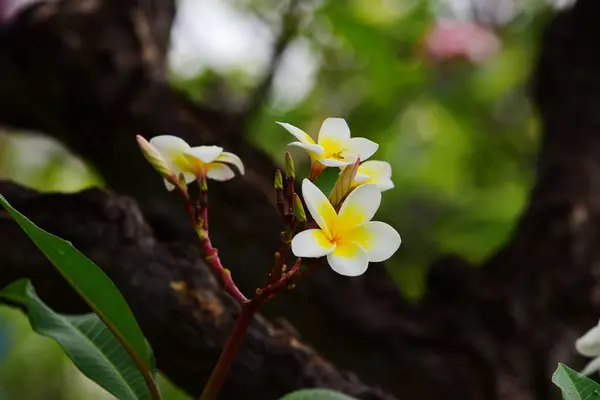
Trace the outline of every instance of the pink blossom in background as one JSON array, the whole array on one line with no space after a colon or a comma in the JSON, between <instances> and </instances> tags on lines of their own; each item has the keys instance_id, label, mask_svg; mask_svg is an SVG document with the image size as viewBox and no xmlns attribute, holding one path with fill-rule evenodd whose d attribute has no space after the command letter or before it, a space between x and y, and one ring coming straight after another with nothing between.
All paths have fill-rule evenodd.
<instances>
[{"instance_id":1,"label":"pink blossom in background","mask_svg":"<svg viewBox=\"0 0 600 400\"><path fill-rule=\"evenodd\" d=\"M446 20L439 20L425 36L425 51L427 56L434 61L445 61L455 59L466 59L474 63L482 63L501 49L501 42L494 32L487 28L470 21Z\"/></svg>"}]
</instances>

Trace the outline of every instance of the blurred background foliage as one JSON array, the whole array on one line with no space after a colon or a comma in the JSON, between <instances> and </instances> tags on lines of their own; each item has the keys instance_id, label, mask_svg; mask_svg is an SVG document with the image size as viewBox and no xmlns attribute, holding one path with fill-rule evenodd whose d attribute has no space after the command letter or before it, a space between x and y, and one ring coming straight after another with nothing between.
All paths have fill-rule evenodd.
<instances>
[{"instance_id":1,"label":"blurred background foliage","mask_svg":"<svg viewBox=\"0 0 600 400\"><path fill-rule=\"evenodd\" d=\"M451 252L475 264L489 256L507 239L527 201L533 178L536 149L539 139L539 122L528 95L528 78L535 60L541 30L556 9L570 5L566 1L454 0L425 1L409 0L299 0L292 6L280 0L180 0L170 57L172 83L199 101L236 110L256 99L255 90L271 66L273 47L284 28L294 33L275 72L271 88L247 124L247 137L281 164L286 144L293 138L273 121L288 121L315 136L323 119L332 115L346 118L354 135L367 137L380 143L380 148L373 158L391 162L396 189L386 192L378 218L394 225L403 235L403 247L387 265L404 294L416 299L424 293L424 279L429 265L443 254ZM111 398L80 375L53 341L35 335L18 311L0 308L0 400ZM74 191L103 184L92 168L41 133L4 131L0 131L0 176L43 191ZM166 400L186 398L163 380ZM307 156L301 152L292 151L300 168L307 169Z\"/></svg>"}]
</instances>

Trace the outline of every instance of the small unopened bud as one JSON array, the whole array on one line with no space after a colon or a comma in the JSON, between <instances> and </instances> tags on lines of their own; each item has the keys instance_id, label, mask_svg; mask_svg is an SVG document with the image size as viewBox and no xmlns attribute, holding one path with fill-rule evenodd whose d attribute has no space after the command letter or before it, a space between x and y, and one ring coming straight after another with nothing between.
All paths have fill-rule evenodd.
<instances>
[{"instance_id":1,"label":"small unopened bud","mask_svg":"<svg viewBox=\"0 0 600 400\"><path fill-rule=\"evenodd\" d=\"M306 215L302 202L299 197L295 192L293 195L294 211L294 213L296 217L299 222L306 222Z\"/></svg>"},{"instance_id":2,"label":"small unopened bud","mask_svg":"<svg viewBox=\"0 0 600 400\"><path fill-rule=\"evenodd\" d=\"M137 135L136 138L138 144L144 157L151 165L155 169L163 176L174 176L172 171L165 160L157 149L149 143L146 139L139 135Z\"/></svg>"},{"instance_id":3,"label":"small unopened bud","mask_svg":"<svg viewBox=\"0 0 600 400\"><path fill-rule=\"evenodd\" d=\"M277 168L275 175L274 184L274 188L277 190L282 190L283 188L283 181L281 171L278 169Z\"/></svg>"},{"instance_id":4,"label":"small unopened bud","mask_svg":"<svg viewBox=\"0 0 600 400\"><path fill-rule=\"evenodd\" d=\"M187 186L187 185L184 174L182 173L180 173L178 179L179 177L179 182L181 187L184 188L188 187Z\"/></svg>"},{"instance_id":5,"label":"small unopened bud","mask_svg":"<svg viewBox=\"0 0 600 400\"><path fill-rule=\"evenodd\" d=\"M285 168L286 174L288 178L295 178L295 169L293 160L291 154L288 152L286 152L285 159Z\"/></svg>"},{"instance_id":6,"label":"small unopened bud","mask_svg":"<svg viewBox=\"0 0 600 400\"><path fill-rule=\"evenodd\" d=\"M200 190L204 192L208 191L207 180L205 177L202 177L199 181Z\"/></svg>"}]
</instances>

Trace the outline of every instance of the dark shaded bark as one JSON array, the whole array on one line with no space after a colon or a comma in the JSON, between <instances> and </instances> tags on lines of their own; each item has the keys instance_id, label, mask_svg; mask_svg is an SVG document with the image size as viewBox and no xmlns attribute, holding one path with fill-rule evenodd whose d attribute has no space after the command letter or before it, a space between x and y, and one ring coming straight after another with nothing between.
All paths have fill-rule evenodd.
<instances>
[{"instance_id":1,"label":"dark shaded bark","mask_svg":"<svg viewBox=\"0 0 600 400\"><path fill-rule=\"evenodd\" d=\"M297 290L274 303L267 313L289 319L306 340L338 365L356 372L366 382L379 385L405 399L547 399L560 397L549 379L559 360L578 368L582 361L574 355L573 341L596 322L598 309L597 266L600 259L600 113L600 56L592 44L600 29L596 21L600 5L596 0L580 0L574 9L557 16L544 34L541 54L535 73L535 99L541 113L544 133L538 165L538 179L528 207L508 244L478 269L450 256L440 261L430 271L427 297L417 306L404 301L382 267L374 266L362 277L348 280L322 268L301 283ZM244 178L211 188L212 222L221 256L248 293L260 283L278 239L278 221L271 195L272 162L243 139L243 118L192 103L164 82L164 56L174 9L172 2L96 1L65 1L37 6L2 28L0 67L9 84L0 86L0 123L16 127L41 130L61 140L96 166L112 189L135 198L152 229L155 245L175 260L173 271L190 287L205 287L206 271L191 261L197 257L184 213L175 196L169 195L139 154L132 136L172 132L193 143L218 144L240 155L250 170ZM137 310L146 299L174 293L165 289L157 294L148 289L172 282L165 253L147 253L125 236L108 254L95 249L85 234L55 226L47 203L32 197L22 211L66 236L110 273ZM264 381L261 368L248 364L233 371L224 398ZM175 370L176 357L168 359L169 350L183 358L190 349L160 348L157 363L177 382L206 379L206 371L199 367L191 377ZM280 368L298 368L293 359L278 359L269 346L261 347L252 337L244 351L276 358ZM13 238L12 246L2 246L2 260L33 257L24 241ZM85 196L60 196L74 216L86 211ZM120 250L150 267L120 269L114 263ZM96 221L91 215L71 220L81 228ZM176 318L188 317L192 309L173 305ZM154 316L138 311L142 325L152 325ZM208 341L202 350L215 360L217 351ZM188 338L191 333L184 328L168 336ZM164 338L149 336L154 346L165 346ZM212 289L208 292L224 304L228 301ZM209 323L201 331L219 329Z\"/></svg>"},{"instance_id":2,"label":"dark shaded bark","mask_svg":"<svg viewBox=\"0 0 600 400\"><path fill-rule=\"evenodd\" d=\"M224 292L202 260L197 245L158 240L133 200L98 189L92 189L76 194L40 194L8 182L0 181L0 190L14 206L26 214L36 223L59 236L72 239L74 245L104 269L126 298L154 350L160 370L188 393L199 395L239 313L239 306ZM295 389L316 386L335 388L361 399L394 400L393 396L362 384L355 375L338 370L311 348L300 342L294 333L257 315L251 326L220 397L224 399L276 399ZM88 312L84 304L6 213L2 211L0 215L0 259L2 263L0 287L20 278L30 278L41 296L53 307L71 313Z\"/></svg>"}]
</instances>

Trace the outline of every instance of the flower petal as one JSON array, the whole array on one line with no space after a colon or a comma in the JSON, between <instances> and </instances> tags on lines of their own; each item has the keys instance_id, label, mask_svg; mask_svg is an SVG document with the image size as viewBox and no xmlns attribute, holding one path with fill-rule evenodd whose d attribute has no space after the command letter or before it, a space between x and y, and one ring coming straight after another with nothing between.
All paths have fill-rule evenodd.
<instances>
[{"instance_id":1,"label":"flower petal","mask_svg":"<svg viewBox=\"0 0 600 400\"><path fill-rule=\"evenodd\" d=\"M308 209L312 217L319 226L324 232L327 237L331 237L331 230L337 219L337 215L333 207L327 198L316 185L307 179L304 179L302 183L302 193Z\"/></svg>"},{"instance_id":2,"label":"flower petal","mask_svg":"<svg viewBox=\"0 0 600 400\"><path fill-rule=\"evenodd\" d=\"M209 164L206 177L218 181L225 181L233 178L235 175L234 171L230 167L226 165L221 163L216 162Z\"/></svg>"},{"instance_id":3,"label":"flower petal","mask_svg":"<svg viewBox=\"0 0 600 400\"><path fill-rule=\"evenodd\" d=\"M216 159L215 161L232 164L233 165L239 170L242 175L244 175L245 171L245 170L244 166L240 158L236 155L232 153L228 152L222 152Z\"/></svg>"},{"instance_id":4,"label":"flower petal","mask_svg":"<svg viewBox=\"0 0 600 400\"><path fill-rule=\"evenodd\" d=\"M374 262L381 262L390 258L398 249L401 243L401 238L398 232L392 227L386 223L375 221L377 222L369 222L353 229L344 235L343 239L357 243L367 251L369 256L369 261Z\"/></svg>"},{"instance_id":5,"label":"flower petal","mask_svg":"<svg viewBox=\"0 0 600 400\"><path fill-rule=\"evenodd\" d=\"M300 129L290 124L281 122L275 122L278 124L283 127L290 133L298 139L301 143L306 144L315 144L315 142L307 133Z\"/></svg>"},{"instance_id":6,"label":"flower petal","mask_svg":"<svg viewBox=\"0 0 600 400\"><path fill-rule=\"evenodd\" d=\"M199 146L188 149L184 154L189 158L190 157L201 161L204 163L210 163L216 160L223 151L223 148L218 146Z\"/></svg>"},{"instance_id":7,"label":"flower petal","mask_svg":"<svg viewBox=\"0 0 600 400\"><path fill-rule=\"evenodd\" d=\"M587 364L584 368L580 373L585 376L591 375L591 374L600 370L600 357L597 357Z\"/></svg>"},{"instance_id":8,"label":"flower petal","mask_svg":"<svg viewBox=\"0 0 600 400\"><path fill-rule=\"evenodd\" d=\"M152 138L149 142L152 146L156 149L166 158L173 158L181 154L191 147L182 139L178 137L170 135L161 135Z\"/></svg>"},{"instance_id":9,"label":"flower petal","mask_svg":"<svg viewBox=\"0 0 600 400\"><path fill-rule=\"evenodd\" d=\"M578 353L588 357L595 357L600 356L600 321L599 324L594 327L587 332L575 342L575 347Z\"/></svg>"},{"instance_id":10,"label":"flower petal","mask_svg":"<svg viewBox=\"0 0 600 400\"><path fill-rule=\"evenodd\" d=\"M355 177L354 182L358 183L362 183L367 181L370 180L370 176L362 173L358 171ZM359 169L360 171L360 167L359 165Z\"/></svg>"},{"instance_id":11,"label":"flower petal","mask_svg":"<svg viewBox=\"0 0 600 400\"><path fill-rule=\"evenodd\" d=\"M302 148L306 150L311 156L313 155L318 157L324 154L324 148L321 146L317 144L307 144L299 142L292 142L287 145L290 146L294 146Z\"/></svg>"},{"instance_id":12,"label":"flower petal","mask_svg":"<svg viewBox=\"0 0 600 400\"><path fill-rule=\"evenodd\" d=\"M186 185L196 180L196 176L193 174L185 172L180 172L183 174ZM164 183L166 188L168 191L172 191L175 187L174 185L165 179L164 178Z\"/></svg>"},{"instance_id":13,"label":"flower petal","mask_svg":"<svg viewBox=\"0 0 600 400\"><path fill-rule=\"evenodd\" d=\"M174 185L169 182L165 179L163 179L165 186L168 191L172 191L175 187Z\"/></svg>"},{"instance_id":14,"label":"flower petal","mask_svg":"<svg viewBox=\"0 0 600 400\"><path fill-rule=\"evenodd\" d=\"M327 255L327 260L331 268L340 275L351 276L358 276L363 274L367 269L369 262L367 251L357 244L352 242L343 242L338 244L336 248L332 252Z\"/></svg>"},{"instance_id":15,"label":"flower petal","mask_svg":"<svg viewBox=\"0 0 600 400\"><path fill-rule=\"evenodd\" d=\"M376 186L377 185L381 192L394 188L395 186L392 180L390 179L386 179L379 181L375 182Z\"/></svg>"},{"instance_id":16,"label":"flower petal","mask_svg":"<svg viewBox=\"0 0 600 400\"><path fill-rule=\"evenodd\" d=\"M338 226L335 228L338 235L348 231L371 220L380 206L382 196L380 191L375 184L363 184L351 192L343 203L340 209L338 219Z\"/></svg>"},{"instance_id":17,"label":"flower petal","mask_svg":"<svg viewBox=\"0 0 600 400\"><path fill-rule=\"evenodd\" d=\"M291 246L293 254L297 257L317 258L325 256L334 250L336 246L336 244L330 241L322 230L318 229L310 229L298 233L292 240Z\"/></svg>"},{"instance_id":18,"label":"flower petal","mask_svg":"<svg viewBox=\"0 0 600 400\"><path fill-rule=\"evenodd\" d=\"M380 179L391 178L392 172L392 168L390 163L384 161L376 160L370 160L362 163L359 167L359 172L367 175L376 180Z\"/></svg>"},{"instance_id":19,"label":"flower petal","mask_svg":"<svg viewBox=\"0 0 600 400\"><path fill-rule=\"evenodd\" d=\"M346 152L354 154L362 162L366 160L374 154L378 150L379 146L378 144L368 139L359 137L347 139L343 144L343 146L346 150Z\"/></svg>"},{"instance_id":20,"label":"flower petal","mask_svg":"<svg viewBox=\"0 0 600 400\"><path fill-rule=\"evenodd\" d=\"M350 137L350 130L346 121L342 118L327 118L323 123L320 129L318 137L318 143L321 144L327 141L337 142L349 139Z\"/></svg>"},{"instance_id":21,"label":"flower petal","mask_svg":"<svg viewBox=\"0 0 600 400\"><path fill-rule=\"evenodd\" d=\"M188 163L183 153L191 148L182 138L170 135L161 135L152 138L149 142L163 157L169 166L177 176L180 172L188 171Z\"/></svg>"},{"instance_id":22,"label":"flower petal","mask_svg":"<svg viewBox=\"0 0 600 400\"><path fill-rule=\"evenodd\" d=\"M340 167L349 165L354 163L357 159L356 155L349 153L345 152L341 153L339 158L324 158L318 159L321 163L329 167Z\"/></svg>"}]
</instances>

